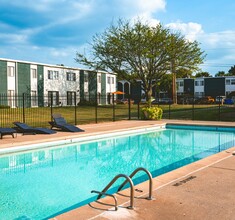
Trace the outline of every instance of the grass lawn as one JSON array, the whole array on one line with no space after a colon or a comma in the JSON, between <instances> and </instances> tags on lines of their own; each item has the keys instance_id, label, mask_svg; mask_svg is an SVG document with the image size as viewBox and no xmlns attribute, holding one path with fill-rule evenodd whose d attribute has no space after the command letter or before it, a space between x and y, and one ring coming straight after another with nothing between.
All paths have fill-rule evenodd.
<instances>
[{"instance_id":1,"label":"grass lawn","mask_svg":"<svg viewBox=\"0 0 235 220\"><path fill-rule=\"evenodd\" d=\"M48 123L51 119L51 114L55 113L59 113L66 119L68 123L75 124L80 124L97 123L101 122L118 120L129 119L129 110L128 105L120 104L114 106L110 105L102 106L94 107L96 106L77 106L75 110L75 106L67 107L54 107L52 108L48 107L22 108L12 108L0 109L0 127L11 127L13 126L12 122L17 121L25 122L30 125L36 127L49 127L49 123ZM217 121L235 121L235 110L234 106L221 106L219 110L219 105L170 105L159 105L163 110L163 118L168 119L179 119ZM130 115L131 119L138 119L138 105L133 104L135 105L131 105L130 111ZM141 104L140 108L144 106Z\"/></svg>"}]
</instances>

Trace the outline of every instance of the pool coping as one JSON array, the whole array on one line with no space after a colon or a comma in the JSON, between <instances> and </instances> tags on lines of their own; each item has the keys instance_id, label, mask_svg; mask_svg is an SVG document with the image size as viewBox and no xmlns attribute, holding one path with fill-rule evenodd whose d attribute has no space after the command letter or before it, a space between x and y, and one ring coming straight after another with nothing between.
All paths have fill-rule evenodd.
<instances>
[{"instance_id":1,"label":"pool coping","mask_svg":"<svg viewBox=\"0 0 235 220\"><path fill-rule=\"evenodd\" d=\"M146 132L159 130L160 129L164 129L166 125L167 124L158 124L156 125L148 126L131 128L127 129L121 129L115 130L108 132L98 132L91 134L87 134L81 135L78 137L71 137L71 136L65 139L57 140L52 140L47 142L43 142L31 144L27 143L28 144L19 145L8 148L1 148L0 151L0 156L9 154L35 150L54 147L57 145L65 145L77 143L87 142L96 140L100 140L110 138L115 134L116 136L127 135Z\"/></svg>"}]
</instances>

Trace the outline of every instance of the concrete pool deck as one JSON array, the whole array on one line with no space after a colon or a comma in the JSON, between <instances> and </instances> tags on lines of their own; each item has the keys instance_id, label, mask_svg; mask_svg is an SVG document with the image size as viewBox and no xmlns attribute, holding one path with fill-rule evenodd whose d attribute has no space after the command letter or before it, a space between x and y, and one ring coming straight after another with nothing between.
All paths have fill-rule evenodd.
<instances>
[{"instance_id":1,"label":"concrete pool deck","mask_svg":"<svg viewBox=\"0 0 235 220\"><path fill-rule=\"evenodd\" d=\"M129 189L122 191L121 194L117 194L118 206L118 211L113 211L114 209L109 206L105 206L99 203L95 202L77 209L72 210L52 219L60 220L87 219L149 219L211 219L235 219L235 156L233 155L235 147L211 156L157 177L153 179L153 200L148 200L144 199L148 196L148 181L135 186L135 196L133 211L125 207L129 206ZM86 131L78 133L59 132L52 135L23 135L19 134L14 139L10 136L4 136L0 141L0 149L9 148L38 143L49 142L106 133L146 127L150 127L158 125L163 125L167 123L188 124L213 125L218 126L235 126L235 123L221 122L180 121L176 120L146 121L124 121L84 125L78 126ZM102 203L114 204L112 198L103 198Z\"/></svg>"}]
</instances>

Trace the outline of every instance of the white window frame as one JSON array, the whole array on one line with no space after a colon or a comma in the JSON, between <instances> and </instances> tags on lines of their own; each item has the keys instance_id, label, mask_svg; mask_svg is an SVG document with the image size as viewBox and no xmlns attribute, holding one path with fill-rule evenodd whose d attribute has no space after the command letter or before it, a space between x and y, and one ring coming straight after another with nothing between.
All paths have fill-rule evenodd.
<instances>
[{"instance_id":1,"label":"white window frame","mask_svg":"<svg viewBox=\"0 0 235 220\"><path fill-rule=\"evenodd\" d=\"M37 69L33 68L31 68L31 76L33 79L37 79Z\"/></svg>"},{"instance_id":2,"label":"white window frame","mask_svg":"<svg viewBox=\"0 0 235 220\"><path fill-rule=\"evenodd\" d=\"M10 77L15 77L15 67L11 66L8 66L7 69L7 75Z\"/></svg>"}]
</instances>

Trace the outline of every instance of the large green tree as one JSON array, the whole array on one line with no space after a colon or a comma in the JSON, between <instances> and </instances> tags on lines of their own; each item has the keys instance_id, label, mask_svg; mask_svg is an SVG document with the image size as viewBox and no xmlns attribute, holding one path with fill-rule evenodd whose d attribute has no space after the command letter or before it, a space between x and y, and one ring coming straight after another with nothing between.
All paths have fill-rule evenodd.
<instances>
[{"instance_id":1,"label":"large green tree","mask_svg":"<svg viewBox=\"0 0 235 220\"><path fill-rule=\"evenodd\" d=\"M205 72L200 72L196 73L195 77L197 78L198 77L209 77L213 76L209 74L211 73Z\"/></svg>"},{"instance_id":2,"label":"large green tree","mask_svg":"<svg viewBox=\"0 0 235 220\"><path fill-rule=\"evenodd\" d=\"M226 75L230 76L234 76L235 74L235 65L233 66L228 70L228 74Z\"/></svg>"},{"instance_id":3,"label":"large green tree","mask_svg":"<svg viewBox=\"0 0 235 220\"><path fill-rule=\"evenodd\" d=\"M170 71L175 72L180 68L189 69L194 68L203 61L202 56L203 52L201 52L197 42L188 42L184 37L179 34L171 33L170 29L164 27L160 24L152 27L147 24L144 24L139 20L133 23L129 21L124 21L120 19L116 25L112 25L102 33L94 36L90 46L91 47L89 56L79 53L77 53L75 60L78 62L91 68L99 70L112 71L118 74L118 79L140 79L147 99L147 100L151 106L150 102L152 93L152 89L162 78L166 74Z\"/></svg>"}]
</instances>

